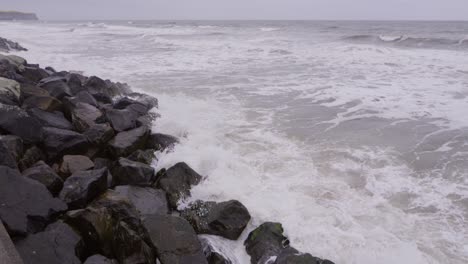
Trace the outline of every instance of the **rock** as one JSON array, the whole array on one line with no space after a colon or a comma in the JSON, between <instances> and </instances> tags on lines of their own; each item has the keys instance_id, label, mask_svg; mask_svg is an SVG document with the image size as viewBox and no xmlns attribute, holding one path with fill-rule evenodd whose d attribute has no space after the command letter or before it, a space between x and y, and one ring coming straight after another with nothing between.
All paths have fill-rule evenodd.
<instances>
[{"instance_id":1,"label":"rock","mask_svg":"<svg viewBox=\"0 0 468 264\"><path fill-rule=\"evenodd\" d=\"M24 239L16 242L16 247L25 264L65 264L63 263L72 264L81 264L81 261L77 257L75 252L79 252L82 245L81 237L69 226L60 221L49 226L45 231L32 235L31 235Z\"/></svg>"},{"instance_id":2,"label":"rock","mask_svg":"<svg viewBox=\"0 0 468 264\"><path fill-rule=\"evenodd\" d=\"M23 100L26 99L31 96L43 97L47 97L51 95L45 90L37 86L31 84L25 83L21 83L20 86L21 97Z\"/></svg>"},{"instance_id":3,"label":"rock","mask_svg":"<svg viewBox=\"0 0 468 264\"><path fill-rule=\"evenodd\" d=\"M67 84L70 88L70 92L71 91L73 95L75 95L83 91L85 92L87 92L83 90L82 79L84 79L84 77L79 74L75 73L70 73L67 77Z\"/></svg>"},{"instance_id":4,"label":"rock","mask_svg":"<svg viewBox=\"0 0 468 264\"><path fill-rule=\"evenodd\" d=\"M207 264L200 242L195 232L188 222L184 219L176 216L166 215L150 215L142 222L148 231L152 241L158 252L158 258L162 264Z\"/></svg>"},{"instance_id":5,"label":"rock","mask_svg":"<svg viewBox=\"0 0 468 264\"><path fill-rule=\"evenodd\" d=\"M66 78L54 76L56 77L50 77L43 79L39 82L39 86L49 92L50 95L60 100L61 99L66 96L72 96L72 93L69 86L65 83L65 79Z\"/></svg>"},{"instance_id":6,"label":"rock","mask_svg":"<svg viewBox=\"0 0 468 264\"><path fill-rule=\"evenodd\" d=\"M107 123L102 123L104 124L95 124L93 125L84 132L84 135L88 138L89 142L95 145L101 145L105 144L113 138L115 134L114 131L111 126Z\"/></svg>"},{"instance_id":7,"label":"rock","mask_svg":"<svg viewBox=\"0 0 468 264\"><path fill-rule=\"evenodd\" d=\"M131 97L138 102L147 106L148 106L148 109L157 108L158 106L158 99L152 96L147 94L137 93L134 92L127 95Z\"/></svg>"},{"instance_id":8,"label":"rock","mask_svg":"<svg viewBox=\"0 0 468 264\"><path fill-rule=\"evenodd\" d=\"M23 110L18 107L12 106L0 105L0 129L10 134L18 136L27 144L31 144L39 142L42 140L42 124L35 118L30 116Z\"/></svg>"},{"instance_id":9,"label":"rock","mask_svg":"<svg viewBox=\"0 0 468 264\"><path fill-rule=\"evenodd\" d=\"M23 142L21 138L17 136L11 135L0 135L0 142L2 142L5 146L10 155L13 157L15 161L19 161L20 159L23 155Z\"/></svg>"},{"instance_id":10,"label":"rock","mask_svg":"<svg viewBox=\"0 0 468 264\"><path fill-rule=\"evenodd\" d=\"M127 97L124 97L120 99L114 104L114 108L116 109L120 109L122 110L124 109L128 106L132 104L135 104L139 103L139 102Z\"/></svg>"},{"instance_id":11,"label":"rock","mask_svg":"<svg viewBox=\"0 0 468 264\"><path fill-rule=\"evenodd\" d=\"M32 95L23 101L22 108L29 109L34 108L38 108L42 110L51 112L62 109L63 106L61 102L55 98L50 96L36 96Z\"/></svg>"},{"instance_id":12,"label":"rock","mask_svg":"<svg viewBox=\"0 0 468 264\"><path fill-rule=\"evenodd\" d=\"M89 104L95 107L98 107L98 103L94 97L89 93L86 91L81 91L79 92L71 99L76 101L76 103L80 102Z\"/></svg>"},{"instance_id":13,"label":"rock","mask_svg":"<svg viewBox=\"0 0 468 264\"><path fill-rule=\"evenodd\" d=\"M47 153L48 159L54 159L67 154L81 154L85 153L89 144L85 136L74 131L55 128L47 127L42 130L44 130L44 148Z\"/></svg>"},{"instance_id":14,"label":"rock","mask_svg":"<svg viewBox=\"0 0 468 264\"><path fill-rule=\"evenodd\" d=\"M16 42L0 37L0 51L9 51L13 50L20 51L27 51L27 49L26 49ZM1 21L2 13L4 12L0 12L0 19Z\"/></svg>"},{"instance_id":15,"label":"rock","mask_svg":"<svg viewBox=\"0 0 468 264\"><path fill-rule=\"evenodd\" d=\"M20 88L20 84L16 81L0 77L0 97L5 97L10 100L14 102L19 102L20 100L21 91Z\"/></svg>"},{"instance_id":16,"label":"rock","mask_svg":"<svg viewBox=\"0 0 468 264\"><path fill-rule=\"evenodd\" d=\"M89 104L83 103L80 102L72 112L72 122L74 126L79 132L83 132L95 124L100 122L100 120L103 116L102 112L100 110L93 106Z\"/></svg>"},{"instance_id":17,"label":"rock","mask_svg":"<svg viewBox=\"0 0 468 264\"><path fill-rule=\"evenodd\" d=\"M23 235L27 233L34 233L40 231L51 220L54 215L67 209L66 205L61 201L53 197L47 189L41 184L28 178L24 177L16 170L4 166L0 166L0 216L8 231L11 236L19 235Z\"/></svg>"},{"instance_id":18,"label":"rock","mask_svg":"<svg viewBox=\"0 0 468 264\"><path fill-rule=\"evenodd\" d=\"M104 93L92 93L93 97L99 102L103 104L112 104L112 98L108 95Z\"/></svg>"},{"instance_id":19,"label":"rock","mask_svg":"<svg viewBox=\"0 0 468 264\"><path fill-rule=\"evenodd\" d=\"M149 148L153 149L157 151L163 151L166 149L171 148L176 144L179 142L177 138L170 135L163 134L157 133L152 133L148 138L147 142L146 147Z\"/></svg>"},{"instance_id":20,"label":"rock","mask_svg":"<svg viewBox=\"0 0 468 264\"><path fill-rule=\"evenodd\" d=\"M38 83L41 80L45 78L49 77L49 75L47 71L38 67L36 67L26 66L21 74L26 79L30 81L34 84Z\"/></svg>"},{"instance_id":21,"label":"rock","mask_svg":"<svg viewBox=\"0 0 468 264\"><path fill-rule=\"evenodd\" d=\"M275 264L334 264L334 263L328 260L324 260L313 256L307 253L301 253L296 250L296 249L290 247L288 248L283 250L274 263Z\"/></svg>"},{"instance_id":22,"label":"rock","mask_svg":"<svg viewBox=\"0 0 468 264\"><path fill-rule=\"evenodd\" d=\"M49 74L53 74L57 72L53 67L49 66L48 66L44 68L46 69L45 70L49 72Z\"/></svg>"},{"instance_id":23,"label":"rock","mask_svg":"<svg viewBox=\"0 0 468 264\"><path fill-rule=\"evenodd\" d=\"M183 211L182 216L190 222L198 234L208 234L221 236L228 239L237 240L247 225L251 218L247 208L238 201L234 200L219 203L198 201L191 205L190 208Z\"/></svg>"},{"instance_id":24,"label":"rock","mask_svg":"<svg viewBox=\"0 0 468 264\"><path fill-rule=\"evenodd\" d=\"M23 171L22 176L26 177L36 181L44 185L50 192L53 196L57 196L61 190L63 186L63 180L55 173L53 169L48 166L45 162L39 161L30 168Z\"/></svg>"},{"instance_id":25,"label":"rock","mask_svg":"<svg viewBox=\"0 0 468 264\"><path fill-rule=\"evenodd\" d=\"M94 255L90 257L83 263L86 264L119 264L114 260L109 259L101 255Z\"/></svg>"},{"instance_id":26,"label":"rock","mask_svg":"<svg viewBox=\"0 0 468 264\"><path fill-rule=\"evenodd\" d=\"M166 193L161 190L149 187L127 186L118 186L114 189L116 193L124 197L134 206L141 216L153 215L160 214L165 215L169 213L169 209L166 197Z\"/></svg>"},{"instance_id":27,"label":"rock","mask_svg":"<svg viewBox=\"0 0 468 264\"><path fill-rule=\"evenodd\" d=\"M84 85L87 90L90 91L91 94L102 93L106 93L108 87L106 82L100 78L95 76L91 76L85 83Z\"/></svg>"},{"instance_id":28,"label":"rock","mask_svg":"<svg viewBox=\"0 0 468 264\"><path fill-rule=\"evenodd\" d=\"M65 155L59 169L61 175L68 176L75 173L75 172L84 171L94 168L94 164L88 157L80 155Z\"/></svg>"},{"instance_id":29,"label":"rock","mask_svg":"<svg viewBox=\"0 0 468 264\"><path fill-rule=\"evenodd\" d=\"M150 165L152 164L153 160L156 160L156 156L155 155L154 150L148 149L150 150L138 150L133 153L127 157L127 159L145 164Z\"/></svg>"},{"instance_id":30,"label":"rock","mask_svg":"<svg viewBox=\"0 0 468 264\"><path fill-rule=\"evenodd\" d=\"M181 162L170 168L162 174L159 180L158 186L162 189L168 193L168 199L169 203L172 208L177 208L177 204L179 199L183 199L190 196L190 190L192 185L197 185L201 181L202 177L185 163Z\"/></svg>"},{"instance_id":31,"label":"rock","mask_svg":"<svg viewBox=\"0 0 468 264\"><path fill-rule=\"evenodd\" d=\"M118 133L109 143L109 148L110 152L114 157L118 157L127 156L131 154L137 150L142 148L145 146L146 140L150 132L149 128L145 127L140 127L135 129Z\"/></svg>"},{"instance_id":32,"label":"rock","mask_svg":"<svg viewBox=\"0 0 468 264\"><path fill-rule=\"evenodd\" d=\"M107 119L110 123L114 130L118 132L124 131L136 128L137 120L139 116L136 112L125 109L124 110L112 109L107 111L106 112L106 117Z\"/></svg>"},{"instance_id":33,"label":"rock","mask_svg":"<svg viewBox=\"0 0 468 264\"><path fill-rule=\"evenodd\" d=\"M66 222L73 226L83 237L87 250L88 255L101 254L108 258L115 259L120 263L145 263L152 264L156 262L155 252L151 244L151 241L139 218L139 215L135 208L124 198L110 190L84 209L68 212L66 216Z\"/></svg>"},{"instance_id":34,"label":"rock","mask_svg":"<svg viewBox=\"0 0 468 264\"><path fill-rule=\"evenodd\" d=\"M18 67L17 65L14 65L14 61L13 63L8 56L2 55L0 53L0 77L4 77L8 79L16 80L17 81L21 81L25 79L21 76L21 75L17 73Z\"/></svg>"},{"instance_id":35,"label":"rock","mask_svg":"<svg viewBox=\"0 0 468 264\"><path fill-rule=\"evenodd\" d=\"M220 253L215 251L215 250L209 241L205 238L200 238L200 241L202 245L203 251L209 264L232 264L232 262L223 255Z\"/></svg>"},{"instance_id":36,"label":"rock","mask_svg":"<svg viewBox=\"0 0 468 264\"><path fill-rule=\"evenodd\" d=\"M9 150L7 146L2 142L0 142L0 166L6 166L13 169L18 169L15 157L12 154Z\"/></svg>"},{"instance_id":37,"label":"rock","mask_svg":"<svg viewBox=\"0 0 468 264\"><path fill-rule=\"evenodd\" d=\"M155 173L154 168L146 164L133 161L129 160L125 158L119 158L115 166L112 171L114 185L129 185L148 186L152 184L155 180Z\"/></svg>"},{"instance_id":38,"label":"rock","mask_svg":"<svg viewBox=\"0 0 468 264\"><path fill-rule=\"evenodd\" d=\"M63 113L58 111L50 112L37 108L33 108L28 110L29 115L36 118L39 121L45 126L48 127L52 127L61 129L72 130L73 128L72 124L64 117Z\"/></svg>"},{"instance_id":39,"label":"rock","mask_svg":"<svg viewBox=\"0 0 468 264\"><path fill-rule=\"evenodd\" d=\"M23 156L18 163L18 166L21 171L23 171L31 166L41 160L45 160L46 158L45 154L37 147L33 146L26 151Z\"/></svg>"},{"instance_id":40,"label":"rock","mask_svg":"<svg viewBox=\"0 0 468 264\"><path fill-rule=\"evenodd\" d=\"M85 207L88 203L101 194L107 190L107 178L108 172L107 168L102 168L104 169L85 171L79 171L72 174L65 182L62 190L59 195L60 199L68 204L69 208L74 209L81 208Z\"/></svg>"}]
</instances>

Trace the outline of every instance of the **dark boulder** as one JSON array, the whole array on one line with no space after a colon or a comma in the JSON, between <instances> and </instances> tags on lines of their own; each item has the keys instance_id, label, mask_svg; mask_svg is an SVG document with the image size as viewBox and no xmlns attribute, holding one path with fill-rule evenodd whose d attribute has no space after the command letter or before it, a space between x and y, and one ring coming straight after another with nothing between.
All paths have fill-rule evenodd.
<instances>
[{"instance_id":1,"label":"dark boulder","mask_svg":"<svg viewBox=\"0 0 468 264\"><path fill-rule=\"evenodd\" d=\"M134 206L141 216L153 215L157 214L161 214L165 215L169 213L169 209L166 197L166 193L162 190L149 187L127 186L118 186L114 189L116 193L124 197Z\"/></svg>"},{"instance_id":2,"label":"dark boulder","mask_svg":"<svg viewBox=\"0 0 468 264\"><path fill-rule=\"evenodd\" d=\"M149 237L139 218L139 215L135 208L123 197L117 194L114 191L110 190L84 209L68 212L66 216L66 222L73 226L83 237L88 255L101 254L108 258L115 259L120 263L139 263L152 264L156 262L155 252L152 245Z\"/></svg>"},{"instance_id":3,"label":"dark boulder","mask_svg":"<svg viewBox=\"0 0 468 264\"><path fill-rule=\"evenodd\" d=\"M155 182L155 173L154 168L146 164L129 160L125 158L119 158L115 166L112 171L113 179L113 184L117 186L118 185L129 185L148 186Z\"/></svg>"},{"instance_id":4,"label":"dark boulder","mask_svg":"<svg viewBox=\"0 0 468 264\"><path fill-rule=\"evenodd\" d=\"M16 170L0 165L0 217L7 229L10 235L23 235L27 233L34 233L42 230L51 220L54 215L67 209L67 206L60 200L52 197L52 196L45 186L31 179L24 177Z\"/></svg>"},{"instance_id":5,"label":"dark boulder","mask_svg":"<svg viewBox=\"0 0 468 264\"><path fill-rule=\"evenodd\" d=\"M219 252L217 252L211 244L209 240L205 238L200 238L200 241L202 245L203 251L209 264L232 264L232 263L229 259Z\"/></svg>"},{"instance_id":6,"label":"dark boulder","mask_svg":"<svg viewBox=\"0 0 468 264\"><path fill-rule=\"evenodd\" d=\"M111 126L107 123L104 123L100 124L95 124L88 128L84 133L84 135L88 138L89 142L95 145L102 145L106 143L111 140L114 136L115 135L114 131Z\"/></svg>"},{"instance_id":7,"label":"dark boulder","mask_svg":"<svg viewBox=\"0 0 468 264\"><path fill-rule=\"evenodd\" d=\"M39 67L36 67L26 66L21 74L24 78L30 81L35 84L39 82L41 80L45 78L49 77L49 73L45 70Z\"/></svg>"},{"instance_id":8,"label":"dark boulder","mask_svg":"<svg viewBox=\"0 0 468 264\"><path fill-rule=\"evenodd\" d=\"M104 104L112 104L113 102L112 97L105 93L93 93L92 95L99 103Z\"/></svg>"},{"instance_id":9,"label":"dark boulder","mask_svg":"<svg viewBox=\"0 0 468 264\"><path fill-rule=\"evenodd\" d=\"M90 257L85 260L84 264L119 264L114 260L112 260L105 257L101 255L94 255Z\"/></svg>"},{"instance_id":10,"label":"dark boulder","mask_svg":"<svg viewBox=\"0 0 468 264\"><path fill-rule=\"evenodd\" d=\"M46 158L45 154L36 146L33 146L27 150L26 151L23 156L18 163L18 166L21 171L23 171L36 163L41 160L45 160Z\"/></svg>"},{"instance_id":11,"label":"dark boulder","mask_svg":"<svg viewBox=\"0 0 468 264\"><path fill-rule=\"evenodd\" d=\"M128 95L136 101L147 106L149 108L147 109L157 108L158 106L158 99L150 95L146 94L138 93L134 92L129 94Z\"/></svg>"},{"instance_id":12,"label":"dark boulder","mask_svg":"<svg viewBox=\"0 0 468 264\"><path fill-rule=\"evenodd\" d=\"M219 203L198 201L191 205L190 208L183 211L182 216L190 222L198 234L208 234L221 236L233 240L237 240L249 222L251 217L246 207L236 200L233 200Z\"/></svg>"},{"instance_id":13,"label":"dark boulder","mask_svg":"<svg viewBox=\"0 0 468 264\"><path fill-rule=\"evenodd\" d=\"M50 112L37 108L34 108L27 111L30 115L30 116L34 117L43 124L43 126L69 130L72 130L73 128L72 124L64 117L63 113L58 111Z\"/></svg>"},{"instance_id":14,"label":"dark boulder","mask_svg":"<svg viewBox=\"0 0 468 264\"><path fill-rule=\"evenodd\" d=\"M115 157L120 157L127 156L131 154L137 150L144 148L147 139L150 132L149 127L140 127L135 129L118 133L109 143L109 149L111 154Z\"/></svg>"},{"instance_id":15,"label":"dark boulder","mask_svg":"<svg viewBox=\"0 0 468 264\"><path fill-rule=\"evenodd\" d=\"M13 169L18 169L15 157L9 150L5 143L1 142L0 143L0 166L6 166Z\"/></svg>"},{"instance_id":16,"label":"dark boulder","mask_svg":"<svg viewBox=\"0 0 468 264\"><path fill-rule=\"evenodd\" d=\"M67 203L70 209L74 209L81 208L85 207L88 203L101 194L107 190L107 178L108 172L107 168L102 168L104 169L85 171L80 171L76 172L69 177L65 182L62 190L59 196L63 201Z\"/></svg>"},{"instance_id":17,"label":"dark boulder","mask_svg":"<svg viewBox=\"0 0 468 264\"><path fill-rule=\"evenodd\" d=\"M13 80L1 77L0 78L0 97L5 98L13 102L18 103L20 100L21 91L20 88L20 84L17 82Z\"/></svg>"},{"instance_id":18,"label":"dark boulder","mask_svg":"<svg viewBox=\"0 0 468 264\"><path fill-rule=\"evenodd\" d=\"M150 165L152 164L153 160L156 160L156 156L155 155L154 150L150 149L146 150L138 150L133 153L127 157L127 159L138 162L143 163Z\"/></svg>"},{"instance_id":19,"label":"dark boulder","mask_svg":"<svg viewBox=\"0 0 468 264\"><path fill-rule=\"evenodd\" d=\"M149 148L153 149L157 151L164 151L165 149L169 149L179 142L177 138L173 136L159 133L152 133L148 138L147 142L146 147Z\"/></svg>"},{"instance_id":20,"label":"dark boulder","mask_svg":"<svg viewBox=\"0 0 468 264\"><path fill-rule=\"evenodd\" d=\"M89 144L85 136L74 131L55 128L47 127L43 129L44 131L44 140L43 142L45 151L47 152L49 159L55 159L61 156L68 154L82 154L86 151Z\"/></svg>"},{"instance_id":21,"label":"dark boulder","mask_svg":"<svg viewBox=\"0 0 468 264\"><path fill-rule=\"evenodd\" d=\"M79 91L75 96L70 98L69 100L70 100L75 104L80 103L78 102L90 104L95 107L98 107L99 105L95 98L88 92L86 91Z\"/></svg>"},{"instance_id":22,"label":"dark boulder","mask_svg":"<svg viewBox=\"0 0 468 264\"><path fill-rule=\"evenodd\" d=\"M50 96L50 94L45 90L37 86L30 84L25 83L21 83L20 86L21 96L22 100L26 99L31 96L44 97Z\"/></svg>"},{"instance_id":23,"label":"dark boulder","mask_svg":"<svg viewBox=\"0 0 468 264\"><path fill-rule=\"evenodd\" d=\"M248 236L244 243L247 252L251 257L251 263L254 264L261 263L265 263L269 259L276 256L280 255L283 250L289 247L289 240L283 234L284 231L282 226L280 223L266 222L261 225L251 232Z\"/></svg>"},{"instance_id":24,"label":"dark boulder","mask_svg":"<svg viewBox=\"0 0 468 264\"><path fill-rule=\"evenodd\" d=\"M124 109L125 110L113 109L109 109L111 110L106 111L106 117L107 119L110 123L113 128L118 132L129 130L137 127L137 118L140 116L135 112L130 110Z\"/></svg>"},{"instance_id":25,"label":"dark boulder","mask_svg":"<svg viewBox=\"0 0 468 264\"><path fill-rule=\"evenodd\" d=\"M24 148L23 141L20 137L12 135L0 135L0 142L4 144L7 149L8 153L13 157L15 161L19 161L20 159L23 155Z\"/></svg>"},{"instance_id":26,"label":"dark boulder","mask_svg":"<svg viewBox=\"0 0 468 264\"><path fill-rule=\"evenodd\" d=\"M288 248L283 250L274 263L275 264L334 264L333 262L325 259L322 259L315 257L310 254L306 253L301 253L295 249L291 247Z\"/></svg>"},{"instance_id":27,"label":"dark boulder","mask_svg":"<svg viewBox=\"0 0 468 264\"><path fill-rule=\"evenodd\" d=\"M8 57L0 54L0 77L6 77L4 78L20 81L25 79L22 76L17 73L18 67L18 66L13 63Z\"/></svg>"},{"instance_id":28,"label":"dark boulder","mask_svg":"<svg viewBox=\"0 0 468 264\"><path fill-rule=\"evenodd\" d=\"M124 109L128 106L132 104L136 104L140 102L137 101L127 97L123 97L118 100L117 101L114 105L114 108L117 109Z\"/></svg>"},{"instance_id":29,"label":"dark boulder","mask_svg":"<svg viewBox=\"0 0 468 264\"><path fill-rule=\"evenodd\" d=\"M40 142L42 139L42 129L43 125L35 118L30 116L23 110L18 107L4 105L0 105L0 129L6 132L20 137L24 142L28 144Z\"/></svg>"},{"instance_id":30,"label":"dark boulder","mask_svg":"<svg viewBox=\"0 0 468 264\"><path fill-rule=\"evenodd\" d=\"M16 242L16 247L25 264L81 264L80 259L76 256L76 252L80 252L82 247L82 238L69 226L62 222L57 222L47 227L45 231L32 235L31 235L24 239Z\"/></svg>"},{"instance_id":31,"label":"dark boulder","mask_svg":"<svg viewBox=\"0 0 468 264\"><path fill-rule=\"evenodd\" d=\"M181 162L173 166L163 173L158 180L158 186L162 189L168 193L168 199L169 203L172 208L177 208L177 204L179 200L190 196L190 190L192 185L197 185L201 181L202 177L185 163Z\"/></svg>"},{"instance_id":32,"label":"dark boulder","mask_svg":"<svg viewBox=\"0 0 468 264\"><path fill-rule=\"evenodd\" d=\"M23 171L22 174L23 176L39 182L45 186L49 190L52 195L57 196L61 190L63 186L63 180L57 175L53 169L48 166L45 162L39 161L31 167Z\"/></svg>"},{"instance_id":33,"label":"dark boulder","mask_svg":"<svg viewBox=\"0 0 468 264\"><path fill-rule=\"evenodd\" d=\"M114 162L112 160L104 158L95 158L94 161L94 168L96 169L100 169L105 167L109 169L112 169L114 165Z\"/></svg>"},{"instance_id":34,"label":"dark boulder","mask_svg":"<svg viewBox=\"0 0 468 264\"><path fill-rule=\"evenodd\" d=\"M50 95L59 99L61 99L66 96L72 96L72 93L69 86L67 85L65 81L66 81L65 77L59 76L52 76L47 78L43 79L39 82L39 86L49 92Z\"/></svg>"},{"instance_id":35,"label":"dark boulder","mask_svg":"<svg viewBox=\"0 0 468 264\"><path fill-rule=\"evenodd\" d=\"M27 51L27 49L23 47L19 44L16 42L0 37L0 51L8 51L12 50L21 51ZM12 12L2 11L2 16L5 17L1 20L17 20L15 16L19 16L19 14L15 14L15 12Z\"/></svg>"},{"instance_id":36,"label":"dark boulder","mask_svg":"<svg viewBox=\"0 0 468 264\"><path fill-rule=\"evenodd\" d=\"M72 174L76 172L88 170L94 167L94 164L88 157L80 155L65 155L59 169L61 175L67 177Z\"/></svg>"},{"instance_id":37,"label":"dark boulder","mask_svg":"<svg viewBox=\"0 0 468 264\"><path fill-rule=\"evenodd\" d=\"M90 76L86 81L84 85L87 90L90 91L91 94L102 93L106 93L108 89L107 90L108 87L106 82L100 78L95 76Z\"/></svg>"},{"instance_id":38,"label":"dark boulder","mask_svg":"<svg viewBox=\"0 0 468 264\"><path fill-rule=\"evenodd\" d=\"M147 217L143 222L158 253L158 258L162 264L207 264L207 261L204 255L201 244L195 232L188 222L184 219L176 216L166 215L153 215Z\"/></svg>"},{"instance_id":39,"label":"dark boulder","mask_svg":"<svg viewBox=\"0 0 468 264\"><path fill-rule=\"evenodd\" d=\"M83 132L95 124L102 121L103 115L101 111L95 107L89 104L78 102L75 108L72 112L72 122L74 126L79 132Z\"/></svg>"},{"instance_id":40,"label":"dark boulder","mask_svg":"<svg viewBox=\"0 0 468 264\"><path fill-rule=\"evenodd\" d=\"M63 106L61 102L55 98L50 96L36 96L32 95L23 101L22 108L26 109L37 108L41 109L42 110L51 112L53 111L60 110L64 107Z\"/></svg>"},{"instance_id":41,"label":"dark boulder","mask_svg":"<svg viewBox=\"0 0 468 264\"><path fill-rule=\"evenodd\" d=\"M69 87L72 94L75 95L84 90L82 83L82 79L85 78L79 74L75 73L69 73L71 74L67 75L67 83Z\"/></svg>"}]
</instances>

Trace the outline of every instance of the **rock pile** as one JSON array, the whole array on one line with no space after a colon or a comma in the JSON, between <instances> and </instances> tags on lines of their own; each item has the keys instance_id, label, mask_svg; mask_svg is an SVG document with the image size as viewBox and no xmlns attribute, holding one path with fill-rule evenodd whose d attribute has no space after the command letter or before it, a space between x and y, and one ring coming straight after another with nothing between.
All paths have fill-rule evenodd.
<instances>
[{"instance_id":1,"label":"rock pile","mask_svg":"<svg viewBox=\"0 0 468 264\"><path fill-rule=\"evenodd\" d=\"M27 51L27 49L26 49L16 42L0 37L0 51L2 51L7 52L12 50L21 51Z\"/></svg>"}]
</instances>

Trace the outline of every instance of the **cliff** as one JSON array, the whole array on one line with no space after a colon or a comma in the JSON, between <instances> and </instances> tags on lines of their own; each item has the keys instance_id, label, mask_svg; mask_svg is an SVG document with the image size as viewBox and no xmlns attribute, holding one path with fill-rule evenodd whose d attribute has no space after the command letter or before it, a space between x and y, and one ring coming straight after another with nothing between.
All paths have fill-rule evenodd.
<instances>
[{"instance_id":1,"label":"cliff","mask_svg":"<svg viewBox=\"0 0 468 264\"><path fill-rule=\"evenodd\" d=\"M14 11L0 11L0 20L38 20L38 17L33 13L25 13Z\"/></svg>"}]
</instances>

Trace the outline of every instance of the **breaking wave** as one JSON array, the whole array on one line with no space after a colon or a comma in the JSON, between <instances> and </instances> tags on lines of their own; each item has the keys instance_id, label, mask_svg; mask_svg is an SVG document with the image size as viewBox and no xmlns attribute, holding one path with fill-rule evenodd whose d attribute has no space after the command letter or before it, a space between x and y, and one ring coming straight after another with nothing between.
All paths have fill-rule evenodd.
<instances>
[{"instance_id":1,"label":"breaking wave","mask_svg":"<svg viewBox=\"0 0 468 264\"><path fill-rule=\"evenodd\" d=\"M403 47L416 48L424 48L447 49L468 49L468 38L459 39L437 38L413 37L402 35L354 35L343 38L344 40L356 43L371 44L383 44Z\"/></svg>"}]
</instances>

